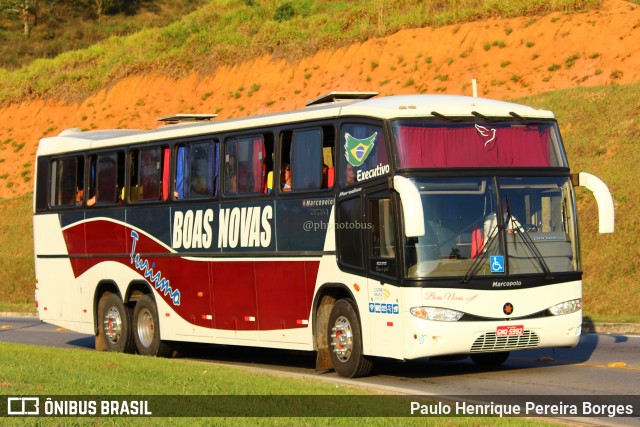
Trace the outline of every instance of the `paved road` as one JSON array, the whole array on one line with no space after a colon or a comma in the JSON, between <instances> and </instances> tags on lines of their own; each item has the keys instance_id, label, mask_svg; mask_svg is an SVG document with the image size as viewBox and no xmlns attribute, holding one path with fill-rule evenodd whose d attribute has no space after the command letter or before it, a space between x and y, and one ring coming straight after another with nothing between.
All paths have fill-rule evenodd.
<instances>
[{"instance_id":1,"label":"paved road","mask_svg":"<svg viewBox=\"0 0 640 427\"><path fill-rule=\"evenodd\" d=\"M492 397L519 395L548 395L612 396L633 395L634 403L640 403L640 336L584 334L578 347L571 349L546 349L515 352L500 369L480 369L468 360L446 362L422 360L407 362L377 361L374 373L371 377L355 380L343 380L333 372L319 373L314 370L315 357L312 353L238 347L193 345L181 348L181 357L203 360L253 369L276 371L292 375L310 376L317 380L336 381L378 389L382 388L398 394L433 395L439 396L470 395L480 398L484 395L488 402ZM0 341L63 347L72 347L91 350L94 344L93 336L74 333L40 322L36 318L0 317ZM580 422L602 425L640 425L640 418L592 419L580 419ZM616 397L609 403L616 403Z\"/></svg>"}]
</instances>

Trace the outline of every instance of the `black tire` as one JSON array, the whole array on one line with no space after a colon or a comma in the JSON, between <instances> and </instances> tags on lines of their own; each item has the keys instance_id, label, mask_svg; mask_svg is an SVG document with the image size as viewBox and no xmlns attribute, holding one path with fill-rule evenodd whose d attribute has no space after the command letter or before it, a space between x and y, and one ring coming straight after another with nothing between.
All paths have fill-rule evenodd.
<instances>
[{"instance_id":1,"label":"black tire","mask_svg":"<svg viewBox=\"0 0 640 427\"><path fill-rule=\"evenodd\" d=\"M139 354L147 356L170 357L173 352L172 348L165 342L160 340L160 333L158 313L156 305L152 298L148 295L143 295L136 303L133 315L133 333L136 349Z\"/></svg>"},{"instance_id":2,"label":"black tire","mask_svg":"<svg viewBox=\"0 0 640 427\"><path fill-rule=\"evenodd\" d=\"M328 324L328 345L332 363L334 369L341 377L353 378L367 376L371 371L373 367L373 363L368 358L364 357L362 350L362 336L360 324L358 316L354 307L354 303L351 300L343 299L336 302L331 311Z\"/></svg>"},{"instance_id":3,"label":"black tire","mask_svg":"<svg viewBox=\"0 0 640 427\"><path fill-rule=\"evenodd\" d=\"M96 338L96 348L114 352L134 353L134 346L131 331L131 312L124 304L117 294L109 293L102 296L98 304L98 335Z\"/></svg>"},{"instance_id":4,"label":"black tire","mask_svg":"<svg viewBox=\"0 0 640 427\"><path fill-rule=\"evenodd\" d=\"M470 355L470 357L475 364L482 367L495 367L499 366L505 362L509 356L511 352L494 352L492 353L475 353Z\"/></svg>"}]
</instances>

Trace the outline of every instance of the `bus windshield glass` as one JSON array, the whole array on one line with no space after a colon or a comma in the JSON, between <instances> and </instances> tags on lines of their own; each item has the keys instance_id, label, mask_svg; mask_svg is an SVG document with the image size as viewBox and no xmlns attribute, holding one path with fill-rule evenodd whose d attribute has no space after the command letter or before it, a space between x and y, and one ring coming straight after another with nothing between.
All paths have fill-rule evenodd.
<instances>
[{"instance_id":1,"label":"bus windshield glass","mask_svg":"<svg viewBox=\"0 0 640 427\"><path fill-rule=\"evenodd\" d=\"M551 120L527 123L522 121L507 121L486 123L462 122L444 123L426 119L404 119L393 122L394 136L396 140L398 168L447 168L458 167L463 168L486 167L568 167L562 148L556 122Z\"/></svg>"},{"instance_id":2,"label":"bus windshield glass","mask_svg":"<svg viewBox=\"0 0 640 427\"><path fill-rule=\"evenodd\" d=\"M416 178L411 180L419 192L422 206L422 217L414 220L424 221L424 235L405 238L405 256L406 276L410 278L459 277L467 281L483 276L500 276L524 274L543 274L547 276L558 272L573 272L579 270L575 208L572 197L572 186L568 177L540 178L536 177L510 178Z\"/></svg>"}]
</instances>

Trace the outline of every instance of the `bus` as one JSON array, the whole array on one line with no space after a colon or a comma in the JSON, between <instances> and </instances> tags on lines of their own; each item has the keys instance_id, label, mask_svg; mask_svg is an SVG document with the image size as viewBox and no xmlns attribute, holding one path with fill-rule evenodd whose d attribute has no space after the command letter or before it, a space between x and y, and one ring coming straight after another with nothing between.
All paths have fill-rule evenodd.
<instances>
[{"instance_id":1,"label":"bus","mask_svg":"<svg viewBox=\"0 0 640 427\"><path fill-rule=\"evenodd\" d=\"M370 375L375 359L470 358L479 365L498 366L515 350L577 346L582 325L582 278L575 186L591 189L598 203L600 232L614 232L614 209L609 189L599 178L587 173L571 173L553 112L501 101L453 95L404 95L381 97L371 92L332 92L312 100L301 110L217 121L213 115L178 115L161 118L164 123L151 130L68 130L41 140L37 149L33 210L37 310L42 321L95 336L95 349L168 357L179 342L315 351L316 367L348 378Z\"/></svg>"}]
</instances>

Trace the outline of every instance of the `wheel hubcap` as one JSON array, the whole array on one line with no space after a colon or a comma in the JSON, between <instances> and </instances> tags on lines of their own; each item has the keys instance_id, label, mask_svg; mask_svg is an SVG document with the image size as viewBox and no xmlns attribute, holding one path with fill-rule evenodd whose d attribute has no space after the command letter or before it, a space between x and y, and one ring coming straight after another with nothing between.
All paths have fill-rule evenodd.
<instances>
[{"instance_id":1,"label":"wheel hubcap","mask_svg":"<svg viewBox=\"0 0 640 427\"><path fill-rule=\"evenodd\" d=\"M332 329L331 339L331 343L333 347L333 351L341 362L347 362L351 356L353 348L353 333L348 319L343 316L339 316L336 320Z\"/></svg>"},{"instance_id":2,"label":"wheel hubcap","mask_svg":"<svg viewBox=\"0 0 640 427\"><path fill-rule=\"evenodd\" d=\"M137 331L140 342L144 347L150 347L153 341L154 337L154 333L155 327L153 318L149 310L145 309L139 313L137 325Z\"/></svg>"},{"instance_id":3,"label":"wheel hubcap","mask_svg":"<svg viewBox=\"0 0 640 427\"><path fill-rule=\"evenodd\" d=\"M122 322L121 317L119 311L114 307L110 307L106 314L103 321L104 325L105 336L112 344L116 344L120 339L122 332Z\"/></svg>"}]
</instances>

